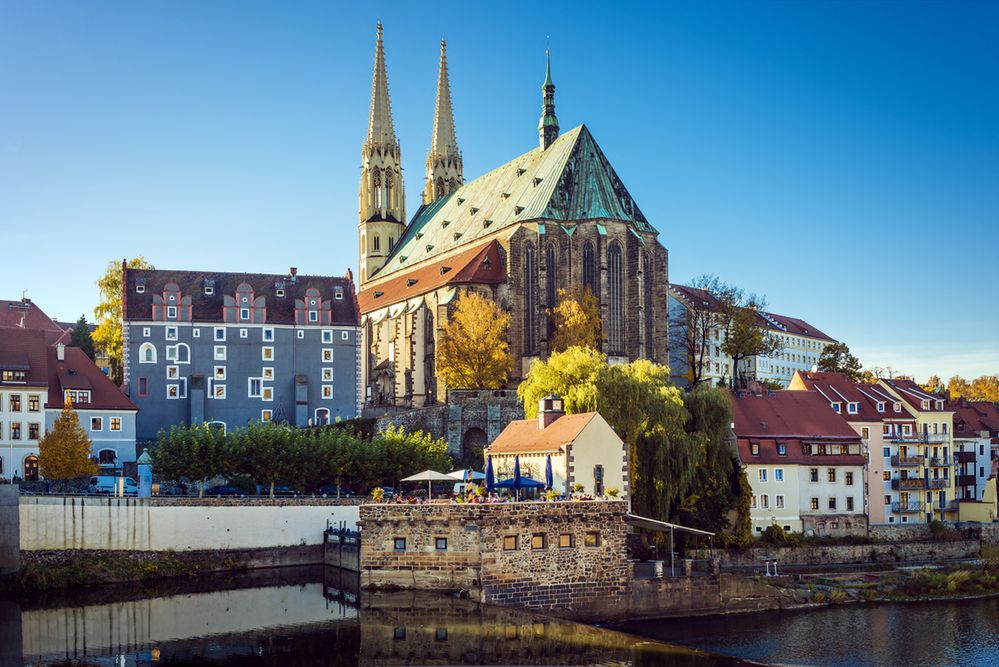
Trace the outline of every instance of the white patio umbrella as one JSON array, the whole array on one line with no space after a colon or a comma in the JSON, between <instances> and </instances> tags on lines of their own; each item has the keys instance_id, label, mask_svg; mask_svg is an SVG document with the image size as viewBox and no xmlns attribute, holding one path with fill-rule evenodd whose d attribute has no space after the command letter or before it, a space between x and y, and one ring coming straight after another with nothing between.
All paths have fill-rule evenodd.
<instances>
[{"instance_id":1,"label":"white patio umbrella","mask_svg":"<svg viewBox=\"0 0 999 667\"><path fill-rule=\"evenodd\" d=\"M448 476L459 481L464 482L469 471L468 469L460 469L448 473ZM485 474L481 472L475 471L474 468L471 472L471 481L484 480L485 478Z\"/></svg>"},{"instance_id":2,"label":"white patio umbrella","mask_svg":"<svg viewBox=\"0 0 999 667\"><path fill-rule=\"evenodd\" d=\"M406 482L419 482L426 481L428 485L428 501L432 495L432 488L431 486L433 481L442 481L453 482L454 478L446 474L431 470L426 470L422 472L405 478L399 481Z\"/></svg>"}]
</instances>

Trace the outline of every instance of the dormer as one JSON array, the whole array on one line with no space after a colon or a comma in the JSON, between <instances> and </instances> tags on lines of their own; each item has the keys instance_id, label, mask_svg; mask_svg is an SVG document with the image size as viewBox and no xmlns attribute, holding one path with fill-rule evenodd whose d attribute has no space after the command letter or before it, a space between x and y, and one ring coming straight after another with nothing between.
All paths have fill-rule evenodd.
<instances>
[{"instance_id":1,"label":"dormer","mask_svg":"<svg viewBox=\"0 0 999 667\"><path fill-rule=\"evenodd\" d=\"M929 410L930 408L930 401L926 399L922 399L921 402L921 409L924 410Z\"/></svg>"},{"instance_id":2,"label":"dormer","mask_svg":"<svg viewBox=\"0 0 999 667\"><path fill-rule=\"evenodd\" d=\"M847 405L847 410L848 414L859 414L859 402L849 402Z\"/></svg>"},{"instance_id":3,"label":"dormer","mask_svg":"<svg viewBox=\"0 0 999 667\"><path fill-rule=\"evenodd\" d=\"M894 412L899 413L903 412L902 411L902 406L901 402L894 402L893 406Z\"/></svg>"},{"instance_id":4,"label":"dormer","mask_svg":"<svg viewBox=\"0 0 999 667\"><path fill-rule=\"evenodd\" d=\"M884 413L886 409L886 402L882 401L878 401L877 404L877 411L880 413Z\"/></svg>"},{"instance_id":5,"label":"dormer","mask_svg":"<svg viewBox=\"0 0 999 667\"><path fill-rule=\"evenodd\" d=\"M835 413L841 413L841 410L842 406L840 402L831 402L830 404Z\"/></svg>"}]
</instances>

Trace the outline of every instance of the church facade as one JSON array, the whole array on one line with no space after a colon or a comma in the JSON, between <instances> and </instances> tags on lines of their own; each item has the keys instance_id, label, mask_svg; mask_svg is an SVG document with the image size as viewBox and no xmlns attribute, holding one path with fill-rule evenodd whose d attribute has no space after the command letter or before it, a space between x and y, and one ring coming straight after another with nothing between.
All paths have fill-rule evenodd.
<instances>
[{"instance_id":1,"label":"church facade","mask_svg":"<svg viewBox=\"0 0 999 667\"><path fill-rule=\"evenodd\" d=\"M367 139L363 144L359 216L359 304L363 337L362 369L368 406L420 407L444 400L445 390L435 373L435 345L451 309L464 292L477 291L511 314L510 347L515 361L508 385L515 388L534 361L548 357L553 324L547 312L556 305L558 289L589 288L599 300L603 331L602 350L613 363L645 358L661 363L668 362L668 252L584 124L560 134L549 58L542 90L542 114L538 129L539 146L465 184L454 124L445 46L442 40L435 117L420 210L406 223L400 147L392 123L382 31L379 24Z\"/></svg>"}]
</instances>

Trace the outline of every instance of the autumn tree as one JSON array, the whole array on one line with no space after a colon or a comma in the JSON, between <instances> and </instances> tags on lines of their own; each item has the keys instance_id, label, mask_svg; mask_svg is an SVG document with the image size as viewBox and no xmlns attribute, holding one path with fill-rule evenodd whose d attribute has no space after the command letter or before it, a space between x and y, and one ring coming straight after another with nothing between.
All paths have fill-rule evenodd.
<instances>
[{"instance_id":1,"label":"autumn tree","mask_svg":"<svg viewBox=\"0 0 999 667\"><path fill-rule=\"evenodd\" d=\"M733 376L732 383L733 389L737 386L740 362L745 359L760 356L772 358L782 351L784 346L780 338L766 327L760 314L767 305L764 298L754 295L744 297L741 290L736 290L724 305L726 310L725 321L725 338L720 349L732 359Z\"/></svg>"},{"instance_id":2,"label":"autumn tree","mask_svg":"<svg viewBox=\"0 0 999 667\"><path fill-rule=\"evenodd\" d=\"M445 386L455 388L497 389L505 383L513 363L507 339L510 316L493 302L473 290L460 296L448 321L444 326L437 348L436 361L437 371Z\"/></svg>"},{"instance_id":3,"label":"autumn tree","mask_svg":"<svg viewBox=\"0 0 999 667\"><path fill-rule=\"evenodd\" d=\"M555 327L551 343L552 352L560 352L572 347L580 347L601 349L602 329L599 304L589 287L570 290L558 289L558 302L551 312Z\"/></svg>"},{"instance_id":4,"label":"autumn tree","mask_svg":"<svg viewBox=\"0 0 999 667\"><path fill-rule=\"evenodd\" d=\"M39 466L41 475L47 478L63 480L65 489L69 479L97 474L98 467L91 457L93 443L79 422L78 415L72 406L71 401L67 400L59 416L39 442Z\"/></svg>"},{"instance_id":5,"label":"autumn tree","mask_svg":"<svg viewBox=\"0 0 999 667\"><path fill-rule=\"evenodd\" d=\"M685 375L689 386L694 387L704 381L707 369L706 357L710 355L712 340L720 341L719 335L727 329L730 310L726 305L737 302L740 290L723 282L715 275L705 274L695 278L689 283L690 291L680 288L680 297L673 296L678 304L670 308L669 336L671 349L682 351L686 367Z\"/></svg>"},{"instance_id":6,"label":"autumn tree","mask_svg":"<svg viewBox=\"0 0 999 667\"><path fill-rule=\"evenodd\" d=\"M835 342L826 345L821 354L817 364L819 371L842 373L846 374L852 381L859 381L862 375L861 371L862 365L858 358L850 353L849 347L845 343Z\"/></svg>"},{"instance_id":7,"label":"autumn tree","mask_svg":"<svg viewBox=\"0 0 999 667\"><path fill-rule=\"evenodd\" d=\"M121 263L111 259L103 276L95 282L99 290L100 300L94 310L97 326L93 333L94 346L109 358L110 377L115 384L122 384L123 337L122 326L123 315L122 290L123 273ZM154 268L142 255L126 261L127 268L140 269L150 269Z\"/></svg>"},{"instance_id":8,"label":"autumn tree","mask_svg":"<svg viewBox=\"0 0 999 667\"><path fill-rule=\"evenodd\" d=\"M964 398L970 401L976 401L999 402L999 375L984 375L969 381L958 375L953 375L947 383L946 388L951 398Z\"/></svg>"},{"instance_id":9,"label":"autumn tree","mask_svg":"<svg viewBox=\"0 0 999 667\"><path fill-rule=\"evenodd\" d=\"M938 393L944 389L945 385L938 375L931 375L926 382L920 385L922 389L931 393Z\"/></svg>"},{"instance_id":10,"label":"autumn tree","mask_svg":"<svg viewBox=\"0 0 999 667\"><path fill-rule=\"evenodd\" d=\"M87 357L93 361L95 357L94 341L88 324L85 315L81 315L71 331L70 338L70 345L81 349Z\"/></svg>"}]
</instances>

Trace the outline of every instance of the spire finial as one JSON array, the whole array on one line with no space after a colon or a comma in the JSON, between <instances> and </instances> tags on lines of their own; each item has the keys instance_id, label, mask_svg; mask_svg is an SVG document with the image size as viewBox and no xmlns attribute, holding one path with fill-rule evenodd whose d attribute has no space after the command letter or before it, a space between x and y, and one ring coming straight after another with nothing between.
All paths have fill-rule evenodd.
<instances>
[{"instance_id":1,"label":"spire finial","mask_svg":"<svg viewBox=\"0 0 999 667\"><path fill-rule=\"evenodd\" d=\"M458 148L455 130L446 52L446 40L442 37L440 44L440 58L433 131L430 151L428 155L424 203L429 203L453 191L463 183L463 169L461 155Z\"/></svg>"},{"instance_id":2,"label":"spire finial","mask_svg":"<svg viewBox=\"0 0 999 667\"><path fill-rule=\"evenodd\" d=\"M383 29L382 22L377 22L376 50L372 86L370 113L369 117L368 142L391 144L396 143L392 118L383 41Z\"/></svg>"},{"instance_id":3,"label":"spire finial","mask_svg":"<svg viewBox=\"0 0 999 667\"><path fill-rule=\"evenodd\" d=\"M546 48L546 76L542 87L543 97L543 113L538 126L541 150L545 150L558 137L559 129L558 121L555 112L555 86L552 82L550 60L550 48Z\"/></svg>"}]
</instances>

